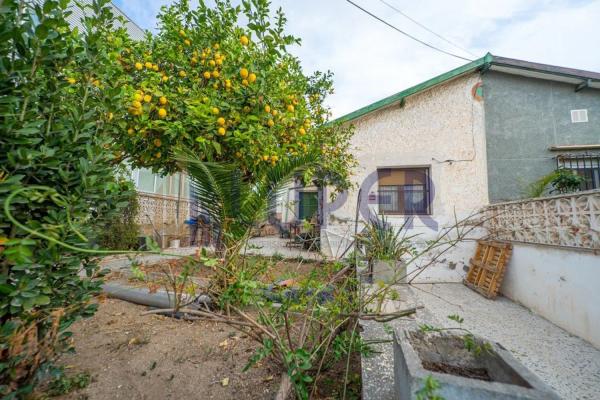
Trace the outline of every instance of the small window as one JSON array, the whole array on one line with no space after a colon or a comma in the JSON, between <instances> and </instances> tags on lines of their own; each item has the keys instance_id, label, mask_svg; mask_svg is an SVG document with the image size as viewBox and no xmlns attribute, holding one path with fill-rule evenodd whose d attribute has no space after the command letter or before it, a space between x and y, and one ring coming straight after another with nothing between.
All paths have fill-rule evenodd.
<instances>
[{"instance_id":1,"label":"small window","mask_svg":"<svg viewBox=\"0 0 600 400\"><path fill-rule=\"evenodd\" d=\"M580 109L576 110L571 110L571 119L572 123L579 123L588 122L588 116L587 109Z\"/></svg>"},{"instance_id":2,"label":"small window","mask_svg":"<svg viewBox=\"0 0 600 400\"><path fill-rule=\"evenodd\" d=\"M414 215L427 215L431 214L429 168L387 168L378 170L378 198L379 212L383 214Z\"/></svg>"},{"instance_id":3,"label":"small window","mask_svg":"<svg viewBox=\"0 0 600 400\"><path fill-rule=\"evenodd\" d=\"M571 170L584 178L579 190L585 190L600 189L600 154L595 155L593 154L583 154L581 155L562 155L557 157L557 167Z\"/></svg>"}]
</instances>

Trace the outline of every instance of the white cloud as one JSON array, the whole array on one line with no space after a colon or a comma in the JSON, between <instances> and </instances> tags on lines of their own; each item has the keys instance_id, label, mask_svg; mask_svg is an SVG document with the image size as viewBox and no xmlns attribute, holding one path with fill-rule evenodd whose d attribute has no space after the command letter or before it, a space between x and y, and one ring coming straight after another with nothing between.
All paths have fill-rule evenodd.
<instances>
[{"instance_id":1,"label":"white cloud","mask_svg":"<svg viewBox=\"0 0 600 400\"><path fill-rule=\"evenodd\" d=\"M289 20L289 31L303 39L302 46L292 49L300 58L307 72L318 70L332 70L335 74L336 93L327 100L335 116L339 116L447 71L466 62L433 51L403 36L356 9L344 0L273 0L273 7L283 7ZM600 20L600 1L564 0L496 0L492 1L468 0L443 1L435 0L385 0L412 17L442 35L482 57L488 51L498 55L576 68L600 71L600 58L595 50L600 48L600 38L597 25ZM467 55L414 24L377 0L355 0L361 5L404 30L435 45L462 55ZM156 24L153 15L169 0L121 0L115 2L142 27L151 28Z\"/></svg>"}]
</instances>

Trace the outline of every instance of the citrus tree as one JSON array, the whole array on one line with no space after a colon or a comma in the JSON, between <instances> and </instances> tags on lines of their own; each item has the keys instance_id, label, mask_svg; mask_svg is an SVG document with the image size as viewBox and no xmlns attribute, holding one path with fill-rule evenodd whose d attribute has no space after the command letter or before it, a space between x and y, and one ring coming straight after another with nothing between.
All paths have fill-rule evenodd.
<instances>
[{"instance_id":1,"label":"citrus tree","mask_svg":"<svg viewBox=\"0 0 600 400\"><path fill-rule=\"evenodd\" d=\"M329 110L323 104L324 97L332 91L331 74L318 72L311 76L305 75L298 60L287 51L289 46L299 44L300 40L284 33L286 19L280 9L271 20L268 0L246 0L236 7L224 0L217 0L215 7L208 7L202 0L196 9L191 9L187 0L182 0L169 7L163 7L158 17L158 32L141 42L131 42L120 54L119 60L123 69L122 86L126 93L117 122L120 130L117 138L133 165L167 173L177 170L177 164L172 156L174 148L185 147L209 161L217 161L235 164L249 181L256 179L283 159L311 153L323 155L318 166L309 170L309 178L315 178L320 185L333 184L340 190L348 187L348 173L354 162L348 151L349 130L327 124Z\"/></svg>"}]
</instances>

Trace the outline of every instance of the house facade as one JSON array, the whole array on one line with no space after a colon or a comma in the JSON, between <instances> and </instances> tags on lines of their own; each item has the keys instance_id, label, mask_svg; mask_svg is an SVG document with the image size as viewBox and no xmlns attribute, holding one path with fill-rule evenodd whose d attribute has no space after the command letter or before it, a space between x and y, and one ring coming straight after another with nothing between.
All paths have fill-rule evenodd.
<instances>
[{"instance_id":1,"label":"house facade","mask_svg":"<svg viewBox=\"0 0 600 400\"><path fill-rule=\"evenodd\" d=\"M438 237L460 220L474 214L490 203L524 197L528 185L559 167L571 168L585 178L585 189L598 188L600 149L600 74L497 57L489 55L342 117L338 121L355 125L352 146L359 165L352 179L359 189L346 194L332 204L325 204L322 211L321 248L326 255L339 257L351 242L354 233L357 205L359 210L358 227L360 231L363 221L383 213L394 226L401 226L409 219L407 234L414 235L421 245ZM411 266L419 281L461 281L474 248L474 242L465 241L433 260L423 260L421 265ZM416 270L430 262L438 265L423 271ZM467 236L474 239L482 236L475 229Z\"/></svg>"}]
</instances>

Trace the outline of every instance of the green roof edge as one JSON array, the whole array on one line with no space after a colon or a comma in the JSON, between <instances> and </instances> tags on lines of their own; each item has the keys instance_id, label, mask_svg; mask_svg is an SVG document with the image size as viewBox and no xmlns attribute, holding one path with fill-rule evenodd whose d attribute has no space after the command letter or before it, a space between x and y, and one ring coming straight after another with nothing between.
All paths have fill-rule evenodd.
<instances>
[{"instance_id":1,"label":"green roof edge","mask_svg":"<svg viewBox=\"0 0 600 400\"><path fill-rule=\"evenodd\" d=\"M328 124L343 123L356 119L377 110L398 102L407 97L428 89L432 87L469 72L489 66L493 60L492 54L488 52L485 56L430 79L390 96L380 100L340 117L333 120Z\"/></svg>"}]
</instances>

